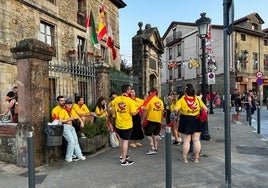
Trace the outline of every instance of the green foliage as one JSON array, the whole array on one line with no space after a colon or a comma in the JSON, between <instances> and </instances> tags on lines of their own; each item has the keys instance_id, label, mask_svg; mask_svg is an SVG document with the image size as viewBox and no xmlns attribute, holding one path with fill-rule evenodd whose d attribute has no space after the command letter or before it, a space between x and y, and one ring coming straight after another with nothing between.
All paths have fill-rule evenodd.
<instances>
[{"instance_id":1,"label":"green foliage","mask_svg":"<svg viewBox=\"0 0 268 188\"><path fill-rule=\"evenodd\" d=\"M109 133L107 125L107 121L106 118L97 118L95 122L95 124L97 124L99 128L99 130L97 134L98 135L106 135L106 137Z\"/></svg>"},{"instance_id":2,"label":"green foliage","mask_svg":"<svg viewBox=\"0 0 268 188\"><path fill-rule=\"evenodd\" d=\"M103 135L108 136L109 132L107 127L107 123L105 118L97 118L94 123L86 123L85 126L84 131L87 138L92 138L97 135Z\"/></svg>"}]
</instances>

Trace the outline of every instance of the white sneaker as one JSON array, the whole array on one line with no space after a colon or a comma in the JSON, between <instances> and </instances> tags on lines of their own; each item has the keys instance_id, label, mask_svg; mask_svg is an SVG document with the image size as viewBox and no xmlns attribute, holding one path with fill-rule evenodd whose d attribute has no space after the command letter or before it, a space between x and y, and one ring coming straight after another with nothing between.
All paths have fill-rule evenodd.
<instances>
[{"instance_id":1,"label":"white sneaker","mask_svg":"<svg viewBox=\"0 0 268 188\"><path fill-rule=\"evenodd\" d=\"M70 159L65 159L66 162L72 162L74 160Z\"/></svg>"},{"instance_id":2,"label":"white sneaker","mask_svg":"<svg viewBox=\"0 0 268 188\"><path fill-rule=\"evenodd\" d=\"M81 156L83 157L79 158L79 160L86 160L86 157L85 156Z\"/></svg>"},{"instance_id":3,"label":"white sneaker","mask_svg":"<svg viewBox=\"0 0 268 188\"><path fill-rule=\"evenodd\" d=\"M81 138L87 138L84 133L81 133Z\"/></svg>"},{"instance_id":4,"label":"white sneaker","mask_svg":"<svg viewBox=\"0 0 268 188\"><path fill-rule=\"evenodd\" d=\"M157 150L150 149L150 150L145 153L148 155L150 155L157 154Z\"/></svg>"}]
</instances>

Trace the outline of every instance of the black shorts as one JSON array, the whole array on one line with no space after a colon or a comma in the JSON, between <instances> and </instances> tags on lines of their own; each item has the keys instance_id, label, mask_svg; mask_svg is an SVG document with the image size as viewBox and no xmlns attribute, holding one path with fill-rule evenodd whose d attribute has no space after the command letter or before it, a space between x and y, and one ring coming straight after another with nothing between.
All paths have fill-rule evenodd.
<instances>
[{"instance_id":1,"label":"black shorts","mask_svg":"<svg viewBox=\"0 0 268 188\"><path fill-rule=\"evenodd\" d=\"M190 134L190 135L196 132L201 132L201 124L199 120L194 116L191 116L181 115L180 118L178 132L185 134Z\"/></svg>"},{"instance_id":2,"label":"black shorts","mask_svg":"<svg viewBox=\"0 0 268 188\"><path fill-rule=\"evenodd\" d=\"M159 135L161 128L161 123L156 122L148 121L148 123L144 128L144 133L146 136Z\"/></svg>"},{"instance_id":3,"label":"black shorts","mask_svg":"<svg viewBox=\"0 0 268 188\"><path fill-rule=\"evenodd\" d=\"M120 138L124 140L129 140L132 132L132 128L124 130L120 129L116 129L117 132Z\"/></svg>"}]
</instances>

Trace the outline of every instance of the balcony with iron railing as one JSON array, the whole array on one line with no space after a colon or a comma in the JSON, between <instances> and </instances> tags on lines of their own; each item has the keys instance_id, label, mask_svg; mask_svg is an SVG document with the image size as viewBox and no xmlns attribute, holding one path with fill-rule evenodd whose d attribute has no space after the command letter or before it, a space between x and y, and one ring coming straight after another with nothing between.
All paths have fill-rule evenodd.
<instances>
[{"instance_id":1,"label":"balcony with iron railing","mask_svg":"<svg viewBox=\"0 0 268 188\"><path fill-rule=\"evenodd\" d=\"M182 38L182 32L180 31L178 31L173 34L173 35L166 38L166 46L169 46L181 40Z\"/></svg>"}]
</instances>

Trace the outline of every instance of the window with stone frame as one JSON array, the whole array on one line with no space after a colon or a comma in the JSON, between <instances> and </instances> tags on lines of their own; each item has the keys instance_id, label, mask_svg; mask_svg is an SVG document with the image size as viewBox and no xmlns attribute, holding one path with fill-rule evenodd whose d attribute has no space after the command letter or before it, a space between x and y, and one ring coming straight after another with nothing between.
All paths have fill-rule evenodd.
<instances>
[{"instance_id":1,"label":"window with stone frame","mask_svg":"<svg viewBox=\"0 0 268 188\"><path fill-rule=\"evenodd\" d=\"M77 3L77 23L80 25L85 26L86 14L86 1L84 0L78 0Z\"/></svg>"},{"instance_id":2,"label":"window with stone frame","mask_svg":"<svg viewBox=\"0 0 268 188\"><path fill-rule=\"evenodd\" d=\"M177 55L178 57L181 56L181 44L178 44L177 47Z\"/></svg>"},{"instance_id":3,"label":"window with stone frame","mask_svg":"<svg viewBox=\"0 0 268 188\"><path fill-rule=\"evenodd\" d=\"M173 59L172 58L172 48L169 48L169 60Z\"/></svg>"},{"instance_id":4,"label":"window with stone frame","mask_svg":"<svg viewBox=\"0 0 268 188\"><path fill-rule=\"evenodd\" d=\"M268 46L268 40L265 39L264 42L264 46Z\"/></svg>"},{"instance_id":5,"label":"window with stone frame","mask_svg":"<svg viewBox=\"0 0 268 188\"><path fill-rule=\"evenodd\" d=\"M86 64L86 55L88 55L84 52L86 52L85 46L86 48L85 42L85 38L79 37L78 35L77 40L77 48L78 62L82 64Z\"/></svg>"},{"instance_id":6,"label":"window with stone frame","mask_svg":"<svg viewBox=\"0 0 268 188\"><path fill-rule=\"evenodd\" d=\"M256 23L252 23L252 30L257 31L258 31L258 25Z\"/></svg>"},{"instance_id":7,"label":"window with stone frame","mask_svg":"<svg viewBox=\"0 0 268 188\"><path fill-rule=\"evenodd\" d=\"M168 69L169 73L169 80L172 80L173 78L173 68L170 68Z\"/></svg>"},{"instance_id":8,"label":"window with stone frame","mask_svg":"<svg viewBox=\"0 0 268 188\"><path fill-rule=\"evenodd\" d=\"M268 54L264 54L264 70L268 70Z\"/></svg>"},{"instance_id":9,"label":"window with stone frame","mask_svg":"<svg viewBox=\"0 0 268 188\"><path fill-rule=\"evenodd\" d=\"M56 49L55 46L55 26L44 21L41 21L40 24L40 41L41 41L53 47L55 52Z\"/></svg>"},{"instance_id":10,"label":"window with stone frame","mask_svg":"<svg viewBox=\"0 0 268 188\"><path fill-rule=\"evenodd\" d=\"M241 41L246 41L246 34L241 33Z\"/></svg>"},{"instance_id":11,"label":"window with stone frame","mask_svg":"<svg viewBox=\"0 0 268 188\"><path fill-rule=\"evenodd\" d=\"M254 67L251 67L255 70L258 70L258 53L254 52L253 53L253 57L252 66Z\"/></svg>"},{"instance_id":12,"label":"window with stone frame","mask_svg":"<svg viewBox=\"0 0 268 188\"><path fill-rule=\"evenodd\" d=\"M182 65L180 61L178 64L177 62L178 75L178 79L181 79L182 77Z\"/></svg>"}]
</instances>

